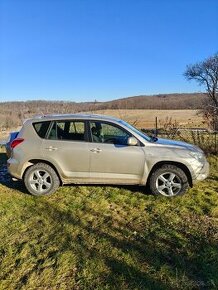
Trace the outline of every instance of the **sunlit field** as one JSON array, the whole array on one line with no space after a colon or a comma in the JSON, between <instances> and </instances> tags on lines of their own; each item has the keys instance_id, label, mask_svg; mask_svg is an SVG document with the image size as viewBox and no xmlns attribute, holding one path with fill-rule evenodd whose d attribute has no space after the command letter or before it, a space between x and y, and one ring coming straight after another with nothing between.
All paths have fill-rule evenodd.
<instances>
[{"instance_id":1,"label":"sunlit field","mask_svg":"<svg viewBox=\"0 0 218 290\"><path fill-rule=\"evenodd\" d=\"M126 121L136 125L139 128L155 128L155 119L157 116L158 122L158 127L161 127L167 122L165 121L171 119L172 123L176 123L178 125L182 127L207 127L202 117L198 112L198 110L134 110L126 110L123 109L119 110L102 110L94 111L93 113L109 115L123 119Z\"/></svg>"},{"instance_id":2,"label":"sunlit field","mask_svg":"<svg viewBox=\"0 0 218 290\"><path fill-rule=\"evenodd\" d=\"M1 151L0 159L0 289L149 289L218 289L218 189L218 158L213 156L209 157L211 168L210 177L205 181L199 183L185 195L172 199L152 196L144 187L92 186L64 186L51 196L37 198L27 194L21 182L12 182L7 174L5 165L6 155Z\"/></svg>"}]
</instances>

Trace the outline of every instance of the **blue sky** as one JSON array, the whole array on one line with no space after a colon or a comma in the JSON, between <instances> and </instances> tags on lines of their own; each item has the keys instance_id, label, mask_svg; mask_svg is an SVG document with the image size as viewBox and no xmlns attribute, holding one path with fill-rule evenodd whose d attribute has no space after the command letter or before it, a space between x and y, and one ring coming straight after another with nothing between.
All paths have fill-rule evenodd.
<instances>
[{"instance_id":1,"label":"blue sky","mask_svg":"<svg viewBox=\"0 0 218 290\"><path fill-rule=\"evenodd\" d=\"M187 65L202 60L218 51L218 0L212 0L12 0L0 0L0 101L43 99L52 100L91 101L96 100L101 101L142 94L193 92L203 90L193 82L187 82L182 75Z\"/></svg>"}]
</instances>

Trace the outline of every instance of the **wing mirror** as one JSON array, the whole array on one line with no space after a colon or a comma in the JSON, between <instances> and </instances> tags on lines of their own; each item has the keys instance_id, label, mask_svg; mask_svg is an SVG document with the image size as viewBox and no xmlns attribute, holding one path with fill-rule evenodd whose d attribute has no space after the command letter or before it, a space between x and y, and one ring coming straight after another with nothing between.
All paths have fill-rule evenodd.
<instances>
[{"instance_id":1,"label":"wing mirror","mask_svg":"<svg viewBox=\"0 0 218 290\"><path fill-rule=\"evenodd\" d=\"M138 144L138 140L134 137L129 137L127 141L127 144L130 146L136 146Z\"/></svg>"}]
</instances>

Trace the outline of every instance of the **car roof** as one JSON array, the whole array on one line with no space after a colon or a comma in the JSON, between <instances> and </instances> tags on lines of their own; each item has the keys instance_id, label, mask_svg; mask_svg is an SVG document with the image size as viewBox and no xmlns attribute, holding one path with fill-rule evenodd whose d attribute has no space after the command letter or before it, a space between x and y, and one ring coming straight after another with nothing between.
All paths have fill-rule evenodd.
<instances>
[{"instance_id":1,"label":"car roof","mask_svg":"<svg viewBox=\"0 0 218 290\"><path fill-rule=\"evenodd\" d=\"M78 113L76 114L56 114L42 115L36 116L28 120L28 121L35 122L43 121L60 120L74 119L91 120L111 121L119 122L122 120L111 116L96 114L90 114Z\"/></svg>"}]
</instances>

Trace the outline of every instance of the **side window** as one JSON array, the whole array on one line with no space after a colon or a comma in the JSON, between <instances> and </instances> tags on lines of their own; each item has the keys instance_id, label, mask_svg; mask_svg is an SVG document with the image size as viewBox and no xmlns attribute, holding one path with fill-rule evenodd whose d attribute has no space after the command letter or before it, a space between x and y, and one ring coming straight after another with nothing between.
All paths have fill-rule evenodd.
<instances>
[{"instance_id":1,"label":"side window","mask_svg":"<svg viewBox=\"0 0 218 290\"><path fill-rule=\"evenodd\" d=\"M84 134L85 129L84 128L84 122L71 122L70 124L69 133L80 134Z\"/></svg>"},{"instance_id":2,"label":"side window","mask_svg":"<svg viewBox=\"0 0 218 290\"><path fill-rule=\"evenodd\" d=\"M96 121L94 122L90 122L91 133L93 142L102 143L108 143L120 145L127 145L127 141L130 136L132 135L121 128L115 125L107 123Z\"/></svg>"},{"instance_id":3,"label":"side window","mask_svg":"<svg viewBox=\"0 0 218 290\"><path fill-rule=\"evenodd\" d=\"M56 121L54 122L49 134L48 139L59 140L81 141L85 141L85 126L84 122L80 121L72 121L66 120L68 121Z\"/></svg>"},{"instance_id":4,"label":"side window","mask_svg":"<svg viewBox=\"0 0 218 290\"><path fill-rule=\"evenodd\" d=\"M50 121L43 121L45 122L41 122L33 123L33 126L38 136L42 138L45 138L46 134L50 124Z\"/></svg>"}]
</instances>

